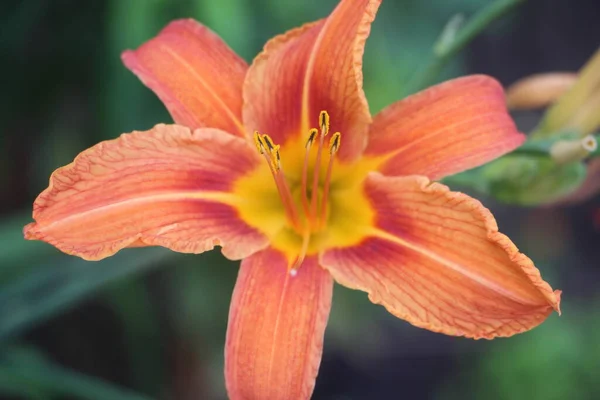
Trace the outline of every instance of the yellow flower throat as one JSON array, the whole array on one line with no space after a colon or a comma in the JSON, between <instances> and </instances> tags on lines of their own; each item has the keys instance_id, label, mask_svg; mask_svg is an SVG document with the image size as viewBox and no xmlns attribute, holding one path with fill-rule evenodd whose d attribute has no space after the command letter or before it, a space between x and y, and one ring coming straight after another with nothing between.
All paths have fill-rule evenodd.
<instances>
[{"instance_id":1,"label":"yellow flower throat","mask_svg":"<svg viewBox=\"0 0 600 400\"><path fill-rule=\"evenodd\" d=\"M243 199L237 207L243 220L269 237L272 246L287 255L289 272L294 276L307 255L316 254L328 248L354 245L364 238L363 228L372 224L373 214L371 207L363 192L361 184L368 170L368 163L342 164L335 159L341 144L341 132L329 134L329 114L322 110L319 117L319 129L311 129L304 144L304 151L299 153L303 143L290 140L283 149L266 134L254 132L254 141L258 152L264 157L266 162L254 171L237 181L234 191Z\"/></svg>"}]
</instances>

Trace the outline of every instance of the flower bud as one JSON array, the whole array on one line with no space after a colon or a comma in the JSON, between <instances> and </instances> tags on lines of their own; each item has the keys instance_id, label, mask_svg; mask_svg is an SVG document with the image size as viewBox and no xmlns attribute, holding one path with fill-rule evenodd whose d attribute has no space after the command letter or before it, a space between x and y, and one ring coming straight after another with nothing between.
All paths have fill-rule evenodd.
<instances>
[{"instance_id":1,"label":"flower bud","mask_svg":"<svg viewBox=\"0 0 600 400\"><path fill-rule=\"evenodd\" d=\"M589 156L593 152L597 149L597 142L593 135L589 135L581 139L572 141L562 140L554 143L550 150L550 154L552 158L558 164L565 164L583 160Z\"/></svg>"},{"instance_id":2,"label":"flower bud","mask_svg":"<svg viewBox=\"0 0 600 400\"><path fill-rule=\"evenodd\" d=\"M548 111L539 126L533 134L534 138L545 138L550 137L557 132L568 130L573 130L578 132L581 137L594 132L600 127L600 48L580 71L578 80Z\"/></svg>"},{"instance_id":3,"label":"flower bud","mask_svg":"<svg viewBox=\"0 0 600 400\"><path fill-rule=\"evenodd\" d=\"M554 73L535 74L519 80L508 87L506 92L508 108L515 110L525 110L541 108L548 106L564 94L567 90L571 88L576 81L578 76L576 73L564 72L552 72Z\"/></svg>"}]
</instances>

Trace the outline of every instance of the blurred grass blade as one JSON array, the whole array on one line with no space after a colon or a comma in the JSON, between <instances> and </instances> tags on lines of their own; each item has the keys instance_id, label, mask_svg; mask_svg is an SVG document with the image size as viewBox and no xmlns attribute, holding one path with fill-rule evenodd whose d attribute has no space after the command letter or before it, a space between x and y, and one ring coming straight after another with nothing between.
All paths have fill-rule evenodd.
<instances>
[{"instance_id":1,"label":"blurred grass blade","mask_svg":"<svg viewBox=\"0 0 600 400\"><path fill-rule=\"evenodd\" d=\"M151 294L144 280L130 280L120 281L108 286L104 293L104 297L112 306L112 310L119 318L121 322L123 341L130 362L132 383L141 393L157 393L164 381L165 367L162 357L162 332L157 311L152 302Z\"/></svg>"},{"instance_id":2,"label":"blurred grass blade","mask_svg":"<svg viewBox=\"0 0 600 400\"><path fill-rule=\"evenodd\" d=\"M75 304L91 294L103 285L136 273L140 273L158 265L163 260L174 254L167 250L155 248L127 250L101 262L88 262L74 257L70 258L65 257L65 262L61 265L55 262L50 265L41 265L33 270L30 274L0 288L0 341L18 333L46 319Z\"/></svg>"},{"instance_id":3,"label":"blurred grass blade","mask_svg":"<svg viewBox=\"0 0 600 400\"><path fill-rule=\"evenodd\" d=\"M431 59L425 67L420 68L405 89L404 97L424 89L433 84L440 73L447 63L459 52L493 22L502 17L511 10L526 0L495 0L481 9L463 24L461 24L459 29L454 29L449 37L446 29L435 45L434 43Z\"/></svg>"},{"instance_id":4,"label":"blurred grass blade","mask_svg":"<svg viewBox=\"0 0 600 400\"><path fill-rule=\"evenodd\" d=\"M36 257L46 257L57 252L53 247L41 242L32 241L28 241L23 238L22 230L25 225L32 221L31 210L23 212L15 212L12 216L1 219L0 228L0 243L2 243L2 251L0 251L0 281L2 280L2 276L16 265L22 265L24 261L30 261Z\"/></svg>"},{"instance_id":5,"label":"blurred grass blade","mask_svg":"<svg viewBox=\"0 0 600 400\"><path fill-rule=\"evenodd\" d=\"M159 122L172 122L162 103L121 63L120 55L124 50L136 48L156 35L167 23L169 19L167 2L161 1L135 0L124 1L120 0L114 0L109 3L106 24L107 29L103 68L98 68L97 82L101 82L101 118L103 122L102 139L114 138L123 132L129 132L136 129L146 129Z\"/></svg>"},{"instance_id":6,"label":"blurred grass blade","mask_svg":"<svg viewBox=\"0 0 600 400\"><path fill-rule=\"evenodd\" d=\"M33 349L21 347L14 347L2 352L0 356L0 393L7 393L37 398L51 398L57 395L65 395L74 396L79 399L100 400L150 400L145 396L113 385L105 381L63 368L45 359L40 353ZM52 394L46 397L42 394Z\"/></svg>"}]
</instances>

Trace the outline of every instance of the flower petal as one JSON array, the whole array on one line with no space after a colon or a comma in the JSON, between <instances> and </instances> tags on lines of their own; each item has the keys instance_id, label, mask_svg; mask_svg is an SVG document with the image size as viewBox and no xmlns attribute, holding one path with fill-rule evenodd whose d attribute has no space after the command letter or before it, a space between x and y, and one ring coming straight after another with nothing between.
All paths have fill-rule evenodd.
<instances>
[{"instance_id":1,"label":"flower petal","mask_svg":"<svg viewBox=\"0 0 600 400\"><path fill-rule=\"evenodd\" d=\"M244 136L245 132L241 121L242 99L242 86L248 65L212 31L194 20L176 20L162 30L159 35L144 44L135 51L128 50L121 55L125 65L140 78L144 84L154 91L166 106L176 122L191 128L208 127L218 128L239 136Z\"/></svg>"},{"instance_id":2,"label":"flower petal","mask_svg":"<svg viewBox=\"0 0 600 400\"><path fill-rule=\"evenodd\" d=\"M231 399L308 399L313 391L322 353L323 337L331 305L333 282L330 275L317 264L316 257L308 257L294 277L287 272L287 261L281 253L270 248L242 261L231 304L225 351L225 375L228 393Z\"/></svg>"},{"instance_id":3,"label":"flower petal","mask_svg":"<svg viewBox=\"0 0 600 400\"><path fill-rule=\"evenodd\" d=\"M387 175L408 175L415 174L424 175L434 180L484 164L514 149L523 143L525 136L519 133L506 109L504 93L500 84L492 78L480 75L455 79L430 88L391 105L376 115L370 130L369 144L365 152L366 156L385 157L384 161L378 170Z\"/></svg>"},{"instance_id":4,"label":"flower petal","mask_svg":"<svg viewBox=\"0 0 600 400\"><path fill-rule=\"evenodd\" d=\"M370 26L381 0L342 0L328 18L290 31L269 41L262 53L257 56L249 70L244 86L244 121L248 129L268 133L277 144L284 144L287 140L308 134L309 128L318 126L318 117L321 110L327 110L331 118L331 131L342 131L344 144L337 155L344 161L353 160L361 154L366 144L368 126L371 120L367 102L362 88L362 58L365 42L370 30Z\"/></svg>"},{"instance_id":5,"label":"flower petal","mask_svg":"<svg viewBox=\"0 0 600 400\"><path fill-rule=\"evenodd\" d=\"M366 182L365 191L377 213L375 226L369 228L369 236L357 246L330 250L322 256L321 264L331 272L335 280L343 285L368 292L372 302L383 305L393 314L417 326L445 334L489 339L498 336L508 336L531 329L541 323L554 309L559 311L560 291L552 291L530 259L521 254L509 238L498 232L496 223L490 212L477 201L463 194L450 192L446 186L416 176L393 178L371 173Z\"/></svg>"},{"instance_id":6,"label":"flower petal","mask_svg":"<svg viewBox=\"0 0 600 400\"><path fill-rule=\"evenodd\" d=\"M97 260L107 257L128 246L157 245L167 247L177 252L198 253L211 249L216 245L223 245L223 254L232 259L243 258L265 247L267 239L240 219L235 208L235 196L229 193L234 180L256 167L260 161L245 139L237 138L220 130L205 128L191 132L189 128L173 125L158 125L149 131L124 134L118 139L103 142L81 153L74 162L54 172L48 188L39 195L34 204L33 218L37 221L25 227L24 232L26 238L46 241L66 253L76 255L89 260Z\"/></svg>"}]
</instances>

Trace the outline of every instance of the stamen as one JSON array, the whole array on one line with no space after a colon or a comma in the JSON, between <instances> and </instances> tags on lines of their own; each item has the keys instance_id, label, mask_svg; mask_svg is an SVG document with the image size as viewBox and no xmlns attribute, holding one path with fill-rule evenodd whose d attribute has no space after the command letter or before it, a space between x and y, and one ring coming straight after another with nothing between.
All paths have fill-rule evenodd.
<instances>
[{"instance_id":1,"label":"stamen","mask_svg":"<svg viewBox=\"0 0 600 400\"><path fill-rule=\"evenodd\" d=\"M341 132L337 132L332 135L332 136L329 142L329 152L330 156L333 156L339 149L341 142Z\"/></svg>"},{"instance_id":2,"label":"stamen","mask_svg":"<svg viewBox=\"0 0 600 400\"><path fill-rule=\"evenodd\" d=\"M281 165L279 156L279 152L277 150L277 156L278 170L276 176L276 180L279 186L281 186L283 195L282 197L285 207L290 210L291 219L292 223L296 230L300 230L302 227L296 207L284 174Z\"/></svg>"},{"instance_id":3,"label":"stamen","mask_svg":"<svg viewBox=\"0 0 600 400\"><path fill-rule=\"evenodd\" d=\"M264 154L265 150L265 145L259 132L257 131L255 131L253 137L254 135L254 141L258 152L262 155Z\"/></svg>"},{"instance_id":4,"label":"stamen","mask_svg":"<svg viewBox=\"0 0 600 400\"><path fill-rule=\"evenodd\" d=\"M263 137L262 138L266 148L271 152L275 147L275 145L269 135L265 134L261 136Z\"/></svg>"},{"instance_id":5,"label":"stamen","mask_svg":"<svg viewBox=\"0 0 600 400\"><path fill-rule=\"evenodd\" d=\"M302 235L302 242L296 259L288 267L288 272L292 277L297 275L298 271L305 259L308 251L311 238L314 233L324 228L327 220L328 207L327 206L331 183L333 165L336 154L339 150L341 141L341 132L334 133L329 140L328 147L328 162L321 194L319 190L319 184L325 137L329 134L330 124L329 114L325 111L321 111L318 122L320 130L316 129L310 129L305 146L305 154L301 178L301 201L306 220L300 220L298 211L283 170L280 151L280 145L275 144L269 135L254 132L253 138L257 150L264 158L268 165L274 180L284 208L288 222L297 233ZM314 143L318 136L318 148L313 168L311 196L309 201L308 194L308 176L310 157L310 152Z\"/></svg>"},{"instance_id":6,"label":"stamen","mask_svg":"<svg viewBox=\"0 0 600 400\"><path fill-rule=\"evenodd\" d=\"M280 147L280 145L277 145L273 147L273 148L270 152L270 157L273 168L276 172L280 171L281 169Z\"/></svg>"},{"instance_id":7,"label":"stamen","mask_svg":"<svg viewBox=\"0 0 600 400\"><path fill-rule=\"evenodd\" d=\"M275 159L278 171L279 170L281 170L281 161L280 150L279 152L280 147L278 144L275 151Z\"/></svg>"},{"instance_id":8,"label":"stamen","mask_svg":"<svg viewBox=\"0 0 600 400\"><path fill-rule=\"evenodd\" d=\"M280 151L280 146L275 144L267 134L261 135L257 132L254 133L254 139L257 149L264 157L268 164L280 196L288 219L297 230L301 229L298 213L282 169Z\"/></svg>"},{"instance_id":9,"label":"stamen","mask_svg":"<svg viewBox=\"0 0 600 400\"><path fill-rule=\"evenodd\" d=\"M316 136L318 132L318 130L314 128L311 128L309 132L309 137L305 146L307 150L309 150L313 143Z\"/></svg>"},{"instance_id":10,"label":"stamen","mask_svg":"<svg viewBox=\"0 0 600 400\"><path fill-rule=\"evenodd\" d=\"M280 171L281 167L280 145L275 145L271 138L266 134L262 135L263 142L268 151L270 157L270 161L273 168L276 172Z\"/></svg>"},{"instance_id":11,"label":"stamen","mask_svg":"<svg viewBox=\"0 0 600 400\"><path fill-rule=\"evenodd\" d=\"M305 154L301 178L301 199L304 211L308 218L310 218L309 201L308 202L307 191L308 169L310 150L317 134L318 134L318 130L313 128L309 132L309 137L306 143L305 149Z\"/></svg>"},{"instance_id":12,"label":"stamen","mask_svg":"<svg viewBox=\"0 0 600 400\"><path fill-rule=\"evenodd\" d=\"M325 111L321 111L319 117L319 122L321 130L319 138L319 142L316 160L315 161L313 176L313 181L311 198L310 213L311 218L316 218L318 193L318 185L320 169L321 159L322 150L325 136L328 134L329 128L329 114Z\"/></svg>"},{"instance_id":13,"label":"stamen","mask_svg":"<svg viewBox=\"0 0 600 400\"><path fill-rule=\"evenodd\" d=\"M329 159L323 191L323 195L320 215L319 222L319 227L320 229L324 227L327 216L327 206L328 198L330 187L331 177L333 166L334 156L339 149L341 142L341 133L336 131L332 136L329 142Z\"/></svg>"},{"instance_id":14,"label":"stamen","mask_svg":"<svg viewBox=\"0 0 600 400\"><path fill-rule=\"evenodd\" d=\"M325 111L321 111L319 117L319 125L321 129L321 131L325 131L325 135L327 134L329 130L330 120L329 114Z\"/></svg>"}]
</instances>

